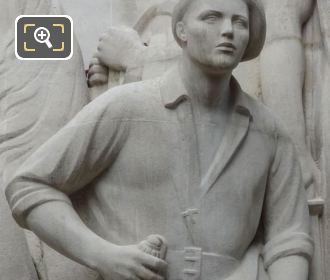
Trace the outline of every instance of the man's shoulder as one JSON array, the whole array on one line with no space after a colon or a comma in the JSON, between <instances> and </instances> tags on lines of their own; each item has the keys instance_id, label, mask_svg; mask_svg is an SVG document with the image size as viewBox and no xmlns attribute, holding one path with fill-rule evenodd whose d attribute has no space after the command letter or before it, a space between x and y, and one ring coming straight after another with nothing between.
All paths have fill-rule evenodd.
<instances>
[{"instance_id":1,"label":"man's shoulder","mask_svg":"<svg viewBox=\"0 0 330 280\"><path fill-rule=\"evenodd\" d=\"M276 137L278 133L282 133L282 126L275 113L261 101L254 97L248 94L243 92L243 99L246 106L250 113L252 120L251 125L251 129L267 134L272 137Z\"/></svg>"},{"instance_id":2,"label":"man's shoulder","mask_svg":"<svg viewBox=\"0 0 330 280\"><path fill-rule=\"evenodd\" d=\"M146 112L153 108L156 109L161 106L161 101L159 93L159 79L155 79L151 80L148 80L137 82L130 83L114 87L110 89L92 101L96 106L106 107L109 112L113 117L118 118L127 117L125 118L133 117L142 113L142 112Z\"/></svg>"},{"instance_id":3,"label":"man's shoulder","mask_svg":"<svg viewBox=\"0 0 330 280\"><path fill-rule=\"evenodd\" d=\"M129 106L140 105L141 102L145 103L154 100L159 92L159 79L151 79L153 80L148 80L130 83L117 86L110 89L103 94L104 102L105 100L109 103L122 103Z\"/></svg>"}]
</instances>

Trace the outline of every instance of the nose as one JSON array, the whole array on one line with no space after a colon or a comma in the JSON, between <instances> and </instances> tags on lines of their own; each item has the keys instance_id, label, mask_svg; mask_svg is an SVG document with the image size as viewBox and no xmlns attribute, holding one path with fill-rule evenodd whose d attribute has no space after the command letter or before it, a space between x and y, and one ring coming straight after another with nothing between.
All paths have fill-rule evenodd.
<instances>
[{"instance_id":1,"label":"nose","mask_svg":"<svg viewBox=\"0 0 330 280\"><path fill-rule=\"evenodd\" d=\"M221 32L221 36L226 37L232 39L233 37L233 25L231 19L225 19L222 24Z\"/></svg>"}]
</instances>

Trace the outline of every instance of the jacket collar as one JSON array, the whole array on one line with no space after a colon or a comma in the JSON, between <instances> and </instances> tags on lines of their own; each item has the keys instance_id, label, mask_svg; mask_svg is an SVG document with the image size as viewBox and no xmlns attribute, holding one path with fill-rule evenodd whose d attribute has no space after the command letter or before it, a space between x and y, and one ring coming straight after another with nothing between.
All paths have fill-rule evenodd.
<instances>
[{"instance_id":1,"label":"jacket collar","mask_svg":"<svg viewBox=\"0 0 330 280\"><path fill-rule=\"evenodd\" d=\"M162 101L165 108L172 110L174 110L184 102L189 101L190 98L184 85L181 76L179 72L178 65L164 74L161 79L160 90ZM230 82L231 93L233 97L234 107L235 111L240 114L250 117L251 120L253 120L252 113L252 109L247 99L247 93L243 92L238 82L233 75Z\"/></svg>"},{"instance_id":2,"label":"jacket collar","mask_svg":"<svg viewBox=\"0 0 330 280\"><path fill-rule=\"evenodd\" d=\"M238 83L234 77L232 77L230 83L233 109L226 127L223 139L218 148L212 161L205 175L200 181L201 198L207 194L231 160L235 153L241 145L249 131L249 126L253 119L251 107L247 94L242 91ZM174 110L180 106L183 102L187 102L190 98L187 93L182 81L177 67L165 74L161 80L161 84L160 88L162 100L165 107L170 110Z\"/></svg>"}]
</instances>

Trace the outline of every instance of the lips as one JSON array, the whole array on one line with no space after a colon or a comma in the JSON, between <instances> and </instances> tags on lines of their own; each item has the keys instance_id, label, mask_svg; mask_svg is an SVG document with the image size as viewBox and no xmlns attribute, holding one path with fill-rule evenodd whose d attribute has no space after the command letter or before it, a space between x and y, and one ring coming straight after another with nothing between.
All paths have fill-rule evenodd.
<instances>
[{"instance_id":1,"label":"lips","mask_svg":"<svg viewBox=\"0 0 330 280\"><path fill-rule=\"evenodd\" d=\"M218 49L220 49L226 51L232 51L236 50L236 47L231 43L226 42L224 43L219 44L215 47Z\"/></svg>"}]
</instances>

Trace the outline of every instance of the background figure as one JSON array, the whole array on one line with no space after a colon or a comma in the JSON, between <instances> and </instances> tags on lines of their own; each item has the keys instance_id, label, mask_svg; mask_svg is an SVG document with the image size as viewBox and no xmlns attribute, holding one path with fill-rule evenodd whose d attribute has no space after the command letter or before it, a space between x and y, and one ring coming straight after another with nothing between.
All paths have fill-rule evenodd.
<instances>
[{"instance_id":1,"label":"background figure","mask_svg":"<svg viewBox=\"0 0 330 280\"><path fill-rule=\"evenodd\" d=\"M107 30L111 26L120 26L133 27L143 13L151 7L164 1L165 0L96 0L92 1L88 0L60 0L66 12L73 18L74 22L78 23L75 27L75 33L79 40L86 68L88 68L88 64L92 58L93 54L94 54L98 44L98 40L101 34Z\"/></svg>"},{"instance_id":2,"label":"background figure","mask_svg":"<svg viewBox=\"0 0 330 280\"><path fill-rule=\"evenodd\" d=\"M88 95L81 54L76 41L74 44L74 55L72 59L67 61L21 61L16 58L14 52L14 23L17 16L24 14L59 14L63 13L56 1L34 0L13 0L9 1L1 0L0 5L1 34L0 53L0 107L0 164L2 175L1 181L3 185L10 178L29 155L75 115L88 101ZM4 202L2 190L0 202L0 228L0 263L1 279L12 280L36 280L37 274L34 269L27 247L23 231L18 229L8 211L8 204ZM44 245L28 233L30 247L38 272L39 279L47 279L50 271L45 271L45 258L52 253L42 249ZM55 260L51 265L57 266Z\"/></svg>"},{"instance_id":3,"label":"background figure","mask_svg":"<svg viewBox=\"0 0 330 280\"><path fill-rule=\"evenodd\" d=\"M325 197L327 190L326 175L329 171L326 167L329 161L328 155L330 150L324 149L324 131L328 130L327 120L323 118L325 110L321 107L330 102L324 95L328 95L324 89L329 87L329 81L323 78L329 62L328 51L328 41L326 29L330 22L324 15L330 13L329 4L322 0L282 0L278 1L260 0L264 6L267 20L267 37L265 46L261 56L260 66L262 93L263 101L278 114L289 130L299 152L304 180L308 192L311 214L311 224L316 247L314 258L311 267L311 280L329 279L329 272L326 268L329 260L327 245L329 238L329 233L327 229L328 213L323 212Z\"/></svg>"},{"instance_id":4,"label":"background figure","mask_svg":"<svg viewBox=\"0 0 330 280\"><path fill-rule=\"evenodd\" d=\"M16 225L9 210L8 204L4 196L4 191L1 186L0 200L0 266L1 276L5 279L30 280L37 280L37 274L34 267L23 230ZM1 136L1 141L5 140L6 116L5 111L7 102L5 103L2 98L5 94L5 90L11 84L9 80L10 74L8 71L9 65L5 66L8 62L9 59L13 61L13 58L7 56L11 52L10 47L13 53L14 42L13 31L14 33L13 24L15 17L25 8L17 2L19 1L7 1L1 0L0 3L1 8L0 13L0 29L2 36L0 43L0 94L1 98L0 105L0 122L2 131ZM1 174L0 181L3 187L3 178L4 170L6 166L4 160L1 160L0 165ZM13 75L10 80L12 80L16 77L16 73L12 73Z\"/></svg>"},{"instance_id":5,"label":"background figure","mask_svg":"<svg viewBox=\"0 0 330 280\"><path fill-rule=\"evenodd\" d=\"M312 17L304 27L303 31L306 55L306 68L305 83L303 89L307 142L308 148L321 171L320 185L315 188L314 192L316 196L320 196L321 199L315 201L316 209L321 215L312 217L312 229L314 233L317 250L314 257L312 269L312 275L311 279L322 280L329 279L330 275L330 268L329 264L330 260L329 247L330 243L329 220L330 215L329 208L330 204L329 187L330 171L329 167L330 159L330 115L329 113L330 99L329 93L330 89L329 41L330 37L330 18L329 20L330 4L328 0L316 0Z\"/></svg>"},{"instance_id":6,"label":"background figure","mask_svg":"<svg viewBox=\"0 0 330 280\"><path fill-rule=\"evenodd\" d=\"M97 51L91 62L89 74L89 83L91 87L109 83L107 87L100 87L94 92L92 91L94 98L108 88L120 83L124 83L147 79L159 76L167 70L176 62L180 54L180 50L173 37L171 29L171 21L172 9L178 0L167 0L159 3L156 1L146 5L147 1L142 2L137 5L139 17L136 19L135 24L121 24L120 28L111 28L101 36ZM115 74L119 71L123 71L121 75ZM106 70L110 69L110 75Z\"/></svg>"},{"instance_id":7,"label":"background figure","mask_svg":"<svg viewBox=\"0 0 330 280\"><path fill-rule=\"evenodd\" d=\"M318 184L320 179L320 173L306 145L306 133L305 120L303 106L303 89L305 78L306 65L305 60L305 54L303 42L303 26L313 13L314 4L314 0L280 0L276 1L268 0L260 0L264 6L267 22L267 37L265 46L261 56L261 69L262 93L263 101L278 114L289 130L301 157L303 176L307 189L311 184L314 179L314 184Z\"/></svg>"}]
</instances>

